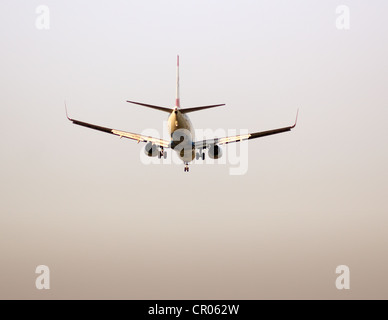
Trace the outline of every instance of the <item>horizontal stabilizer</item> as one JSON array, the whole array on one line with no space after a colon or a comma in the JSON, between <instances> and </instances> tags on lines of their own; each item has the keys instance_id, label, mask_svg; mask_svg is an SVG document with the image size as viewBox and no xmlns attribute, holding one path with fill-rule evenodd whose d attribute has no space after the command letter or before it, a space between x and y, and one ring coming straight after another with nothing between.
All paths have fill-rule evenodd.
<instances>
[{"instance_id":1,"label":"horizontal stabilizer","mask_svg":"<svg viewBox=\"0 0 388 320\"><path fill-rule=\"evenodd\" d=\"M213 105L205 106L195 107L180 109L180 112L183 113L188 113L196 111L204 110L205 109L217 107L226 105L224 104L216 104L218 105Z\"/></svg>"},{"instance_id":2,"label":"horizontal stabilizer","mask_svg":"<svg viewBox=\"0 0 388 320\"><path fill-rule=\"evenodd\" d=\"M159 110L165 112L172 113L173 109L165 107L158 106L147 104L131 101L126 101L129 103L135 104L151 108Z\"/></svg>"}]
</instances>

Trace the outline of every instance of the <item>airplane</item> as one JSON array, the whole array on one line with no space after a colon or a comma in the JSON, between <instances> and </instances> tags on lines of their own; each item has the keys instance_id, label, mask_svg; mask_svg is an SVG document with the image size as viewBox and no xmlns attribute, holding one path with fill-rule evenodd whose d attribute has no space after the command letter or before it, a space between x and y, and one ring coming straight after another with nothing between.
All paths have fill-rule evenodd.
<instances>
[{"instance_id":1,"label":"airplane","mask_svg":"<svg viewBox=\"0 0 388 320\"><path fill-rule=\"evenodd\" d=\"M65 102L66 117L74 124L112 134L117 136L134 140L147 143L145 149L145 154L151 157L166 158L167 153L165 149L170 148L177 152L179 158L183 161L184 166L184 172L189 172L189 163L195 159L200 159L205 160L205 150L208 149L208 154L211 159L219 159L222 155L222 150L221 146L230 143L243 141L290 131L296 126L298 115L298 110L296 116L295 123L291 126L266 131L234 136L195 141L195 135L194 128L188 116L188 113L223 106L226 104L219 104L186 108L181 108L180 104L179 81L179 54L177 58L176 83L176 92L175 107L173 108L159 106L132 101L127 100L128 103L134 104L158 110L169 114L167 126L171 140L165 140L143 135L109 128L76 120L69 117L67 111L66 103Z\"/></svg>"}]
</instances>

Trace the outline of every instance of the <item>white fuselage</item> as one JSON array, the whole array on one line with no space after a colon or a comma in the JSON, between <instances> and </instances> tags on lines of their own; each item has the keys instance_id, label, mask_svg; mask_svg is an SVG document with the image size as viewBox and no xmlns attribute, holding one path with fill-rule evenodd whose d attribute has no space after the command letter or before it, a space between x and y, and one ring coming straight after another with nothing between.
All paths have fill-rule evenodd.
<instances>
[{"instance_id":1,"label":"white fuselage","mask_svg":"<svg viewBox=\"0 0 388 320\"><path fill-rule=\"evenodd\" d=\"M179 108L175 108L168 118L168 131L170 135L171 139L171 148L175 150L182 161L186 163L191 162L195 157L195 150L193 147L193 141L195 141L195 131L191 122L188 116L180 112Z\"/></svg>"}]
</instances>

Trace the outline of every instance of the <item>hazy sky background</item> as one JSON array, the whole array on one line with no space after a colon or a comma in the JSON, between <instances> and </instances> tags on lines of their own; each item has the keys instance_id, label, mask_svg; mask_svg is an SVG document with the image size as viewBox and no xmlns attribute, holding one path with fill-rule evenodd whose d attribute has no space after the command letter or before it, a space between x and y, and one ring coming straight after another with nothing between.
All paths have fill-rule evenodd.
<instances>
[{"instance_id":1,"label":"hazy sky background","mask_svg":"<svg viewBox=\"0 0 388 320\"><path fill-rule=\"evenodd\" d=\"M321 299L388 298L388 199L388 143L388 1L127 1L21 1L1 0L0 5L0 151L0 200L0 298L43 299ZM181 58L181 103L183 107L222 103L227 107L190 114L196 128L265 130L293 124L296 111L300 107L298 126L292 132L249 141L249 171L243 176L229 176L229 165L192 165L189 174L183 173L183 165L144 165L140 160L141 144L73 125L65 118L64 99L73 118L138 133L147 128L161 129L167 114L127 103L127 99L172 107L175 100L175 66L177 53ZM35 267L42 264L49 266L51 273L51 290L35 289ZM350 267L350 290L337 291L335 268L342 263ZM39 30L35 27L36 7L43 4L50 8L50 30ZM350 9L350 30L337 30L336 25L336 7L347 4Z\"/></svg>"}]
</instances>

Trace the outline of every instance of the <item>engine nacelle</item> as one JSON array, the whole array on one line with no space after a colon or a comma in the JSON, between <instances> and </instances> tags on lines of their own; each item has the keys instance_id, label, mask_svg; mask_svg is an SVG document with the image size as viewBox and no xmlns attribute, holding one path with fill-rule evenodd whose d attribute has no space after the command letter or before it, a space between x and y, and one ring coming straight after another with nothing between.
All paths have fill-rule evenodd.
<instances>
[{"instance_id":1,"label":"engine nacelle","mask_svg":"<svg viewBox=\"0 0 388 320\"><path fill-rule=\"evenodd\" d=\"M152 142L148 142L145 147L144 151L146 155L150 157L154 157L157 156L159 151L156 145L153 145Z\"/></svg>"},{"instance_id":2,"label":"engine nacelle","mask_svg":"<svg viewBox=\"0 0 388 320\"><path fill-rule=\"evenodd\" d=\"M220 146L216 145L212 145L210 146L209 147L208 154L211 159L217 159L222 157L222 148Z\"/></svg>"}]
</instances>

